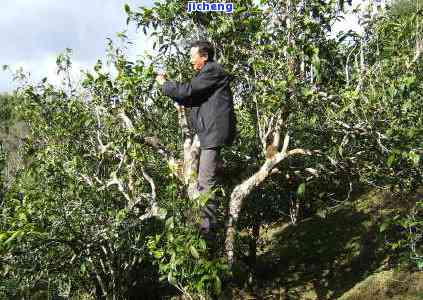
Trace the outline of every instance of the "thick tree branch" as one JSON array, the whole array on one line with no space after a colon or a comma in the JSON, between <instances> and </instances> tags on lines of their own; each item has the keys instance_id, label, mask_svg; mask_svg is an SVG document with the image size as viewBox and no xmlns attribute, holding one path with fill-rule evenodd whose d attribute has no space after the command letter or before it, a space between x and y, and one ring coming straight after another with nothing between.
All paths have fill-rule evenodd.
<instances>
[{"instance_id":1,"label":"thick tree branch","mask_svg":"<svg viewBox=\"0 0 423 300\"><path fill-rule=\"evenodd\" d=\"M150 207L153 208L157 206L156 199L156 187L154 181L150 175L145 171L144 167L141 167L141 170L144 177L148 182L150 184L151 190L150 204Z\"/></svg>"},{"instance_id":2,"label":"thick tree branch","mask_svg":"<svg viewBox=\"0 0 423 300\"><path fill-rule=\"evenodd\" d=\"M229 207L229 215L226 227L227 233L226 232L225 249L227 258L229 265L232 265L234 261L234 250L235 230L235 226L239 216L239 213L242 207L243 201L247 195L251 193L253 189L262 183L272 172L273 168L283 160L290 156L297 155L311 155L320 152L317 150L295 149L287 151L289 140L289 135L286 133L282 152L277 153L273 158L267 159L260 169L253 175L242 183L235 187L231 195Z\"/></svg>"},{"instance_id":3,"label":"thick tree branch","mask_svg":"<svg viewBox=\"0 0 423 300\"><path fill-rule=\"evenodd\" d=\"M175 105L178 115L179 124L182 130L184 140L185 139L187 139L189 137L191 137L191 135L190 131L186 114L185 107L180 105L175 102Z\"/></svg>"},{"instance_id":4,"label":"thick tree branch","mask_svg":"<svg viewBox=\"0 0 423 300\"><path fill-rule=\"evenodd\" d=\"M200 150L200 143L199 139L197 135L195 135L192 142L188 137L184 143L184 182L188 187L188 195L190 199L194 198L198 195L195 194L199 160Z\"/></svg>"}]
</instances>

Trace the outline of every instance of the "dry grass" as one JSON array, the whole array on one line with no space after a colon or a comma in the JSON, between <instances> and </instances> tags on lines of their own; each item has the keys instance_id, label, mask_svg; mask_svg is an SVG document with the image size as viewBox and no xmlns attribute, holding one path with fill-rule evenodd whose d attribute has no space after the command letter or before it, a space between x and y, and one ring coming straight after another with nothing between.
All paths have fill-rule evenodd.
<instances>
[{"instance_id":1,"label":"dry grass","mask_svg":"<svg viewBox=\"0 0 423 300\"><path fill-rule=\"evenodd\" d=\"M391 299L402 300L411 299L415 300L419 299L423 299L423 272L414 273L398 272L391 270L374 274L369 277L355 286L338 299L341 300L380 300Z\"/></svg>"}]
</instances>

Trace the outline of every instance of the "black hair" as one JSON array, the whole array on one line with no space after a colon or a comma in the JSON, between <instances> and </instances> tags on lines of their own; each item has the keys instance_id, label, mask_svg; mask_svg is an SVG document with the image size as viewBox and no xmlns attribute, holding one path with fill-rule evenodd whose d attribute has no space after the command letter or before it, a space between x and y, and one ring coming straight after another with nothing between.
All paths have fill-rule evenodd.
<instances>
[{"instance_id":1,"label":"black hair","mask_svg":"<svg viewBox=\"0 0 423 300\"><path fill-rule=\"evenodd\" d=\"M213 61L214 59L214 53L215 53L213 45L208 41L206 40L198 40L191 43L190 47L198 47L199 49L199 54L202 56L208 56L208 61Z\"/></svg>"}]
</instances>

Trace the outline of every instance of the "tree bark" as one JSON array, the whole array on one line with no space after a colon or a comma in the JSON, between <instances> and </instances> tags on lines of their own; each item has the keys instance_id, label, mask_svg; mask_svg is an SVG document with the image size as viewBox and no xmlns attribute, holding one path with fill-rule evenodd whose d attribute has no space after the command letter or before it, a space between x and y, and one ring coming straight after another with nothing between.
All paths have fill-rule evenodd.
<instances>
[{"instance_id":1,"label":"tree bark","mask_svg":"<svg viewBox=\"0 0 423 300\"><path fill-rule=\"evenodd\" d=\"M226 226L225 252L228 264L232 267L234 260L234 247L236 228L235 229L236 223L239 217L239 213L243 205L244 199L251 193L253 189L261 184L271 173L273 168L284 159L290 156L299 154L304 155L310 155L319 151L313 151L301 149L295 149L288 151L287 150L289 139L288 133L285 138L282 150L270 159L267 159L260 169L252 176L240 184L236 186L231 194L229 206L229 214ZM279 139L275 135L275 140Z\"/></svg>"}]
</instances>

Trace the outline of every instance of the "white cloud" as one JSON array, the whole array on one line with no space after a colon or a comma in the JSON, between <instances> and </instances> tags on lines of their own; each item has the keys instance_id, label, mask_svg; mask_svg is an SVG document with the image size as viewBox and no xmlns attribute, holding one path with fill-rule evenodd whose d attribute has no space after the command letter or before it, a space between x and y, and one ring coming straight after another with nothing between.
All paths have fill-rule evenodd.
<instances>
[{"instance_id":1,"label":"white cloud","mask_svg":"<svg viewBox=\"0 0 423 300\"><path fill-rule=\"evenodd\" d=\"M338 21L333 25L333 30L334 34L335 34L341 31L347 32L348 30L352 30L360 34L363 34L364 30L359 21L360 15L364 15L368 11L373 15L383 12L387 2L386 0L354 0L351 7L346 5L346 10L343 16L345 18ZM360 10L360 12L354 12L354 10Z\"/></svg>"},{"instance_id":2,"label":"white cloud","mask_svg":"<svg viewBox=\"0 0 423 300\"><path fill-rule=\"evenodd\" d=\"M332 29L334 33L337 33L341 31L347 32L348 30L352 30L359 33L362 33L362 28L359 24L358 19L358 15L353 13L350 11L343 16L344 18L334 23Z\"/></svg>"},{"instance_id":3,"label":"white cloud","mask_svg":"<svg viewBox=\"0 0 423 300\"><path fill-rule=\"evenodd\" d=\"M74 72L79 74L79 69L91 68L98 58L105 60L105 48L107 36L115 40L115 33L128 29L128 36L136 43L128 53L135 57L135 53L140 55L145 48L151 46L142 33L136 34L134 26L127 28L126 23L126 14L123 8L126 3L132 7L151 6L154 0L92 0L88 1L80 0L67 1L63 0L0 0L0 10L2 14L0 21L0 35L5 38L0 49L0 65L7 64L15 69L20 66L31 73L35 81L47 76L50 82L58 82L55 70L56 66L55 61L57 56L67 48L73 49L72 61ZM10 74L0 71L0 92L9 91L15 87L11 80Z\"/></svg>"},{"instance_id":4,"label":"white cloud","mask_svg":"<svg viewBox=\"0 0 423 300\"><path fill-rule=\"evenodd\" d=\"M2 14L0 21L0 34L4 39L0 49L0 65L8 64L15 68L22 66L25 70L30 72L35 81L47 76L49 81L57 83L56 68L55 62L57 55L67 48L73 49L73 76L79 76L81 69L91 69L98 58L105 60L105 46L107 37L115 38L115 33L127 29L129 38L134 44L127 52L130 59L135 60L148 49L152 52L153 39L147 39L140 29L137 33L134 26L126 27L126 15L123 9L124 4L127 3L134 9L140 6L151 6L154 0L75 0L71 1L59 0L0 0L0 10ZM334 34L342 30L352 29L359 32L362 30L356 16L350 7L344 19L334 24ZM11 75L0 70L0 92L11 90L15 87L11 81ZM355 7L365 0L353 1ZM259 0L255 0L257 4Z\"/></svg>"}]
</instances>

